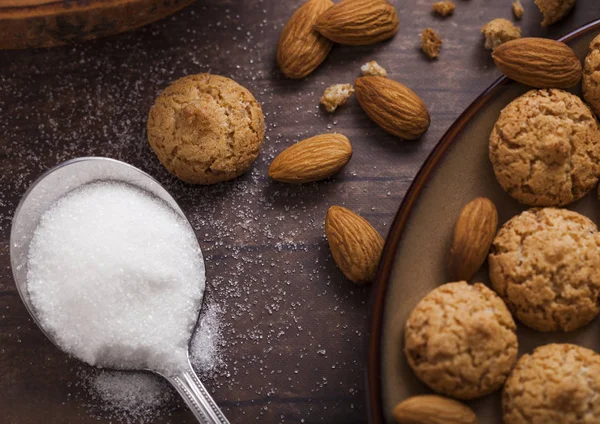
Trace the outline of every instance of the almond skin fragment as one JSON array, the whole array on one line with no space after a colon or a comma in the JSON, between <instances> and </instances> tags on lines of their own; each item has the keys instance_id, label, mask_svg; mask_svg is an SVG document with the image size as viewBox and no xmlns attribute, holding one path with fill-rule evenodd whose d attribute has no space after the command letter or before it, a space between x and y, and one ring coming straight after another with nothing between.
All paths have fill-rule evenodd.
<instances>
[{"instance_id":1,"label":"almond skin fragment","mask_svg":"<svg viewBox=\"0 0 600 424\"><path fill-rule=\"evenodd\" d=\"M411 90L402 84L391 79L377 76L364 76L355 80L355 92L358 102L370 118L386 131L398 137L408 140L418 139L428 128L430 123L429 112L421 99Z\"/></svg>"},{"instance_id":2,"label":"almond skin fragment","mask_svg":"<svg viewBox=\"0 0 600 424\"><path fill-rule=\"evenodd\" d=\"M509 78L527 85L538 88L566 88L576 85L582 77L582 69L580 61L572 49L562 42L548 39L531 37L512 40L504 43L494 49L492 57L499 70Z\"/></svg>"},{"instance_id":3,"label":"almond skin fragment","mask_svg":"<svg viewBox=\"0 0 600 424\"><path fill-rule=\"evenodd\" d=\"M455 224L453 238L449 258L449 268L451 280L460 280L469 281L479 269L484 262L488 254L496 232L498 223L498 214L495 205L487 198L480 197L473 200L463 207Z\"/></svg>"},{"instance_id":4,"label":"almond skin fragment","mask_svg":"<svg viewBox=\"0 0 600 424\"><path fill-rule=\"evenodd\" d=\"M325 232L334 261L348 279L357 284L371 283L375 278L384 243L384 239L366 220L348 209L338 206L332 206L327 213L325 223Z\"/></svg>"},{"instance_id":5,"label":"almond skin fragment","mask_svg":"<svg viewBox=\"0 0 600 424\"><path fill-rule=\"evenodd\" d=\"M352 155L352 149L348 138L340 134L322 134L301 141L284 150L274 159L269 168L269 176L276 181L298 184L321 180L329 177L340 171L348 162Z\"/></svg>"},{"instance_id":6,"label":"almond skin fragment","mask_svg":"<svg viewBox=\"0 0 600 424\"><path fill-rule=\"evenodd\" d=\"M422 395L408 398L397 405L394 409L393 414L398 424L479 424L476 415L472 409L462 403L452 399L436 395Z\"/></svg>"},{"instance_id":7,"label":"almond skin fragment","mask_svg":"<svg viewBox=\"0 0 600 424\"><path fill-rule=\"evenodd\" d=\"M370 45L392 37L398 32L399 23L396 9L386 0L344 0L324 12L316 21L315 29L325 37L337 43L348 45Z\"/></svg>"},{"instance_id":8,"label":"almond skin fragment","mask_svg":"<svg viewBox=\"0 0 600 424\"><path fill-rule=\"evenodd\" d=\"M284 27L279 39L276 60L283 73L290 78L304 78L312 72L324 61L334 44L314 30L313 26L319 16L334 4L329 0L308 0L292 15Z\"/></svg>"}]
</instances>

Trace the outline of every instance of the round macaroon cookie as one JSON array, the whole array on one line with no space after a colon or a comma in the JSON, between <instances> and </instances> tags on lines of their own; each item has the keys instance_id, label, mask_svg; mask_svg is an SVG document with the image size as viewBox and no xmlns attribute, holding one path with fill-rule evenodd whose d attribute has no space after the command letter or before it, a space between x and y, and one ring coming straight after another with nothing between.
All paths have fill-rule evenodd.
<instances>
[{"instance_id":1,"label":"round macaroon cookie","mask_svg":"<svg viewBox=\"0 0 600 424\"><path fill-rule=\"evenodd\" d=\"M501 228L494 239L489 257L489 271L492 285L516 317L527 326L540 331L573 331L585 325L595 318L600 311L598 301L600 294L600 235L595 224L585 216L569 210L553 208L527 210L509 220Z\"/></svg>"},{"instance_id":2,"label":"round macaroon cookie","mask_svg":"<svg viewBox=\"0 0 600 424\"><path fill-rule=\"evenodd\" d=\"M584 99L594 112L596 116L600 116L600 35L597 35L592 41L589 46L589 51L584 62L582 84L582 90Z\"/></svg>"},{"instance_id":3,"label":"round macaroon cookie","mask_svg":"<svg viewBox=\"0 0 600 424\"><path fill-rule=\"evenodd\" d=\"M571 344L550 344L539 347L531 354L526 354L521 357L507 380L503 391L502 404L504 422L512 424L552 423L568 424L600 423L600 355L591 350Z\"/></svg>"},{"instance_id":4,"label":"round macaroon cookie","mask_svg":"<svg viewBox=\"0 0 600 424\"><path fill-rule=\"evenodd\" d=\"M148 141L159 160L171 173L187 183L207 185L233 179L247 171L259 154L264 134L264 117L260 105L248 90L231 79L217 75L205 74L187 76L176 81L169 86L159 95L150 111L147 126Z\"/></svg>"},{"instance_id":5,"label":"round macaroon cookie","mask_svg":"<svg viewBox=\"0 0 600 424\"><path fill-rule=\"evenodd\" d=\"M595 186L600 175L600 133L595 116L579 97L565 91L556 89L531 90L514 100L503 109L491 133L489 141L489 155L497 180L506 192L521 203L532 206L563 206L581 198Z\"/></svg>"},{"instance_id":6,"label":"round macaroon cookie","mask_svg":"<svg viewBox=\"0 0 600 424\"><path fill-rule=\"evenodd\" d=\"M499 389L503 384L514 364L517 356L518 344L515 332L516 326L510 313L501 299L491 290L481 283L470 285L463 281L445 284L433 290L420 301L410 314L405 326L405 352L408 363L418 378L436 392L464 400L481 397Z\"/></svg>"}]
</instances>

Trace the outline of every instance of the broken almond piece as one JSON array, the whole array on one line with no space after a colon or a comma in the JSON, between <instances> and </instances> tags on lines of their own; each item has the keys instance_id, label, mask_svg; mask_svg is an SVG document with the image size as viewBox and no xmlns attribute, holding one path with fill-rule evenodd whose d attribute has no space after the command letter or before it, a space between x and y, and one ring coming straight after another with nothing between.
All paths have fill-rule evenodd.
<instances>
[{"instance_id":1,"label":"broken almond piece","mask_svg":"<svg viewBox=\"0 0 600 424\"><path fill-rule=\"evenodd\" d=\"M502 44L508 41L521 38L521 29L507 19L499 18L491 21L482 27L481 31L485 38L485 43L484 47L487 49L493 50Z\"/></svg>"},{"instance_id":2,"label":"broken almond piece","mask_svg":"<svg viewBox=\"0 0 600 424\"><path fill-rule=\"evenodd\" d=\"M323 95L320 100L320 103L324 106L327 111L331 113L335 111L338 106L345 104L349 97L354 93L354 89L352 84L335 84L326 88Z\"/></svg>"},{"instance_id":3,"label":"broken almond piece","mask_svg":"<svg viewBox=\"0 0 600 424\"><path fill-rule=\"evenodd\" d=\"M442 45L442 41L438 34L431 28L427 28L422 31L421 37L421 48L424 53L431 59L438 57Z\"/></svg>"},{"instance_id":4,"label":"broken almond piece","mask_svg":"<svg viewBox=\"0 0 600 424\"><path fill-rule=\"evenodd\" d=\"M433 3L432 8L433 12L443 17L453 14L454 11L456 7L456 5L450 1L446 0L442 1L441 1Z\"/></svg>"},{"instance_id":5,"label":"broken almond piece","mask_svg":"<svg viewBox=\"0 0 600 424\"><path fill-rule=\"evenodd\" d=\"M521 0L517 0L512 3L512 10L514 15L516 19L520 20L522 18L524 11L524 9L520 1Z\"/></svg>"},{"instance_id":6,"label":"broken almond piece","mask_svg":"<svg viewBox=\"0 0 600 424\"><path fill-rule=\"evenodd\" d=\"M361 72L363 76L377 76L386 77L388 72L375 61L370 61L361 66Z\"/></svg>"}]
</instances>

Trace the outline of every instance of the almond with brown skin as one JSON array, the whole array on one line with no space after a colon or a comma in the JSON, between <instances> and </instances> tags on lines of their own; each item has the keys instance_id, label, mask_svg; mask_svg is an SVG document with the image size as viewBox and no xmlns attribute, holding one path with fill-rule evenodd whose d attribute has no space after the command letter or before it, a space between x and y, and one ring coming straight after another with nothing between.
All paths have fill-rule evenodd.
<instances>
[{"instance_id":1,"label":"almond with brown skin","mask_svg":"<svg viewBox=\"0 0 600 424\"><path fill-rule=\"evenodd\" d=\"M284 27L279 39L276 60L283 73L290 78L301 78L305 77L315 70L326 58L333 45L331 41L319 34L313 27L319 16L335 4L329 0L308 0L292 15Z\"/></svg>"},{"instance_id":2,"label":"almond with brown skin","mask_svg":"<svg viewBox=\"0 0 600 424\"><path fill-rule=\"evenodd\" d=\"M463 207L454 228L454 233L449 258L449 268L451 280L463 280L468 281L474 276L485 260L487 256L497 229L498 221L497 209L489 199L481 197L473 200Z\"/></svg>"},{"instance_id":3,"label":"almond with brown skin","mask_svg":"<svg viewBox=\"0 0 600 424\"><path fill-rule=\"evenodd\" d=\"M321 180L329 177L336 173L344 167L352 156L352 148L348 138L340 134L322 134L301 141L291 146L282 152L274 159L269 168L269 176L275 180L288 183L306 183Z\"/></svg>"},{"instance_id":4,"label":"almond with brown skin","mask_svg":"<svg viewBox=\"0 0 600 424\"><path fill-rule=\"evenodd\" d=\"M325 37L337 43L349 45L370 45L392 37L398 32L399 23L397 13L394 7L386 0L344 0L323 13L318 19L314 28Z\"/></svg>"},{"instance_id":5,"label":"almond with brown skin","mask_svg":"<svg viewBox=\"0 0 600 424\"><path fill-rule=\"evenodd\" d=\"M476 415L471 408L458 401L440 396L434 395L422 395L408 398L397 405L393 410L393 414L398 424L479 424Z\"/></svg>"},{"instance_id":6,"label":"almond with brown skin","mask_svg":"<svg viewBox=\"0 0 600 424\"><path fill-rule=\"evenodd\" d=\"M419 138L428 128L430 123L429 113L423 101L411 90L402 84L391 79L377 76L364 76L355 80L355 93L359 103L368 116L387 132L404 139L410 140Z\"/></svg>"},{"instance_id":7,"label":"almond with brown skin","mask_svg":"<svg viewBox=\"0 0 600 424\"><path fill-rule=\"evenodd\" d=\"M338 206L333 206L328 210L325 223L325 232L334 261L347 278L358 284L371 283L375 278L380 258L384 244L384 240L378 232L363 218L348 209Z\"/></svg>"},{"instance_id":8,"label":"almond with brown skin","mask_svg":"<svg viewBox=\"0 0 600 424\"><path fill-rule=\"evenodd\" d=\"M495 48L492 54L493 59L498 69L508 77L518 82L538 88L566 88L576 85L582 77L582 70L581 63L573 50L564 43L549 39L529 37L508 41Z\"/></svg>"}]
</instances>

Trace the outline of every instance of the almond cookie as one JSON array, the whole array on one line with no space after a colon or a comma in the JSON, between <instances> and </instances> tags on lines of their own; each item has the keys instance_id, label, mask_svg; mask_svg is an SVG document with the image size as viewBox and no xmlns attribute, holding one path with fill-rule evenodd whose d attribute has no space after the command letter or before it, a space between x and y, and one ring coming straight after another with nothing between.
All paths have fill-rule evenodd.
<instances>
[{"instance_id":1,"label":"almond cookie","mask_svg":"<svg viewBox=\"0 0 600 424\"><path fill-rule=\"evenodd\" d=\"M556 89L530 90L514 100L503 109L491 133L489 143L489 155L496 177L503 188L514 198L524 204L532 206L562 206L580 199L594 187L600 174L600 134L596 119L590 110L579 97L565 91Z\"/></svg>"},{"instance_id":2,"label":"almond cookie","mask_svg":"<svg viewBox=\"0 0 600 424\"><path fill-rule=\"evenodd\" d=\"M600 34L591 41L589 48L589 52L585 59L583 72L582 87L583 95L585 100L597 116L600 116Z\"/></svg>"},{"instance_id":3,"label":"almond cookie","mask_svg":"<svg viewBox=\"0 0 600 424\"><path fill-rule=\"evenodd\" d=\"M436 392L461 399L474 399L488 394L500 388L514 365L517 355L518 345L513 318L503 302L494 292L482 284L478 283L470 285L463 281L443 284L431 292L420 301L410 314L405 327L405 354L409 364L419 379Z\"/></svg>"},{"instance_id":4,"label":"almond cookie","mask_svg":"<svg viewBox=\"0 0 600 424\"><path fill-rule=\"evenodd\" d=\"M595 224L585 216L569 210L553 208L528 210L512 218L502 226L494 240L489 258L489 271L492 285L518 319L526 325L540 331L572 331L585 325L597 316L600 310L598 302L600 294L600 235Z\"/></svg>"},{"instance_id":5,"label":"almond cookie","mask_svg":"<svg viewBox=\"0 0 600 424\"><path fill-rule=\"evenodd\" d=\"M148 141L161 163L173 174L187 183L207 185L233 179L244 173L252 164L258 155L264 135L264 118L260 105L248 90L229 78L207 74L199 74L184 77L174 82L161 93L150 110L147 126Z\"/></svg>"},{"instance_id":6,"label":"almond cookie","mask_svg":"<svg viewBox=\"0 0 600 424\"><path fill-rule=\"evenodd\" d=\"M537 424L556 423L565 424L600 423L600 356L591 350L571 344L550 344L536 348L531 355L527 354L522 356L511 373L504 388L502 402L504 422L512 424Z\"/></svg>"}]
</instances>

